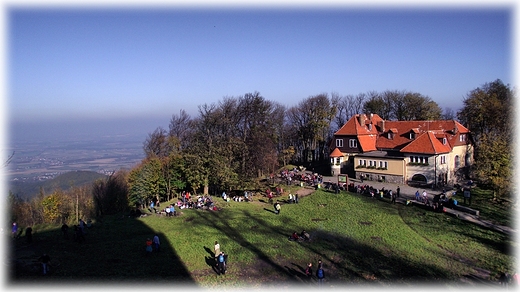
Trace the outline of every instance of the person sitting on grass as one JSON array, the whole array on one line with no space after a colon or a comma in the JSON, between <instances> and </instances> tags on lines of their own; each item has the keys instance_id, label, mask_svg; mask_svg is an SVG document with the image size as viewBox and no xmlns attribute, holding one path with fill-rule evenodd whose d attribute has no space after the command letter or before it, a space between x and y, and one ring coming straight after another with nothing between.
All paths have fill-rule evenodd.
<instances>
[{"instance_id":1,"label":"person sitting on grass","mask_svg":"<svg viewBox=\"0 0 520 292\"><path fill-rule=\"evenodd\" d=\"M310 234L308 233L304 230L303 229L300 235L300 238L306 241L309 241L310 239Z\"/></svg>"},{"instance_id":2,"label":"person sitting on grass","mask_svg":"<svg viewBox=\"0 0 520 292\"><path fill-rule=\"evenodd\" d=\"M296 241L298 241L300 239L298 234L296 233L298 232L293 232L293 233L289 238L289 240Z\"/></svg>"},{"instance_id":3,"label":"person sitting on grass","mask_svg":"<svg viewBox=\"0 0 520 292\"><path fill-rule=\"evenodd\" d=\"M281 214L280 213L281 207L278 201L276 201L275 205L274 203L274 208L276 212L277 215Z\"/></svg>"}]
</instances>

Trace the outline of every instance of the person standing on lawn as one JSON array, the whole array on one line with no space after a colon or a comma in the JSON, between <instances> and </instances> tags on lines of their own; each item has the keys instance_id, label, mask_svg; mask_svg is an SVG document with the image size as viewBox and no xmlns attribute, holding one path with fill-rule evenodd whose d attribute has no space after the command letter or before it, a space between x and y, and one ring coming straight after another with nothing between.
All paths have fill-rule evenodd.
<instances>
[{"instance_id":1,"label":"person standing on lawn","mask_svg":"<svg viewBox=\"0 0 520 292\"><path fill-rule=\"evenodd\" d=\"M217 269L219 274L225 274L226 268L225 256L224 252L220 252L217 259Z\"/></svg>"},{"instance_id":2,"label":"person standing on lawn","mask_svg":"<svg viewBox=\"0 0 520 292\"><path fill-rule=\"evenodd\" d=\"M160 241L158 235L156 234L153 238L153 243L154 251L159 252L160 248Z\"/></svg>"},{"instance_id":3,"label":"person standing on lawn","mask_svg":"<svg viewBox=\"0 0 520 292\"><path fill-rule=\"evenodd\" d=\"M323 267L322 262L320 259L318 262L317 272L316 270L316 276L318 280L318 286L320 286L321 287L323 283L325 277Z\"/></svg>"},{"instance_id":4,"label":"person standing on lawn","mask_svg":"<svg viewBox=\"0 0 520 292\"><path fill-rule=\"evenodd\" d=\"M147 238L145 243L146 249L145 247L146 253L146 255L150 255L151 254L153 249L152 247L152 243L153 243L151 239L149 238Z\"/></svg>"},{"instance_id":5,"label":"person standing on lawn","mask_svg":"<svg viewBox=\"0 0 520 292\"><path fill-rule=\"evenodd\" d=\"M214 251L214 256L216 261L217 259L217 258L220 254L220 245L217 240L216 242L215 240Z\"/></svg>"},{"instance_id":6,"label":"person standing on lawn","mask_svg":"<svg viewBox=\"0 0 520 292\"><path fill-rule=\"evenodd\" d=\"M310 283L312 280L312 263L308 263L307 267L305 271L306 277L307 275L307 279Z\"/></svg>"},{"instance_id":7,"label":"person standing on lawn","mask_svg":"<svg viewBox=\"0 0 520 292\"><path fill-rule=\"evenodd\" d=\"M46 275L48 271L49 261L50 263L50 258L45 252L39 259L39 260L42 264L43 270L43 275Z\"/></svg>"},{"instance_id":8,"label":"person standing on lawn","mask_svg":"<svg viewBox=\"0 0 520 292\"><path fill-rule=\"evenodd\" d=\"M18 227L16 222L13 222L12 225L12 238L16 238L18 230Z\"/></svg>"}]
</instances>

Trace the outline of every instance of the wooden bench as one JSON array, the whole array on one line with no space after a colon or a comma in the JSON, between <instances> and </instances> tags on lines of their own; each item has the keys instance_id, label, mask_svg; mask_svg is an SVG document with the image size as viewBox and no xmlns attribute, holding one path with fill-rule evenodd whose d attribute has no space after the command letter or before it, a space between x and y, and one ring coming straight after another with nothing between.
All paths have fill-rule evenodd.
<instances>
[{"instance_id":1,"label":"wooden bench","mask_svg":"<svg viewBox=\"0 0 520 292\"><path fill-rule=\"evenodd\" d=\"M464 212L474 215L479 216L479 210L476 210L468 207L457 205L453 205L453 209Z\"/></svg>"}]
</instances>

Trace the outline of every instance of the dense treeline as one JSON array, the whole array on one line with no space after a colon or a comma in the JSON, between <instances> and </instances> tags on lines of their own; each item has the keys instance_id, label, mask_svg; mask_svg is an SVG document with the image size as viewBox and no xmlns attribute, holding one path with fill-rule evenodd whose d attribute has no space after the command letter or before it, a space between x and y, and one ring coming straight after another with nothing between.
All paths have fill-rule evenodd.
<instances>
[{"instance_id":1,"label":"dense treeline","mask_svg":"<svg viewBox=\"0 0 520 292\"><path fill-rule=\"evenodd\" d=\"M28 224L77 220L77 217L105 215L124 211L131 207L142 207L153 201L169 201L183 189L195 193L215 193L223 191L259 188L259 179L290 163L313 167L328 159L329 143L334 133L352 116L358 113L375 113L387 120L421 120L454 119L455 115L451 109L442 110L433 100L418 93L402 91L386 91L381 93L373 92L342 96L336 93L311 96L289 108L277 102L267 100L258 92L250 93L237 97L226 97L216 103L199 105L197 116L192 117L182 110L172 116L167 130L159 127L149 134L143 144L145 159L129 171L120 170L105 180L99 180L88 189L74 189L66 193L56 191L48 196L42 195L30 201L24 201L11 194L12 220L27 220ZM495 188L499 194L506 193L510 186L512 133L509 121L512 116L512 90L498 80L471 91L464 100L464 108L457 112L458 119L475 133L477 163L472 173L475 177Z\"/></svg>"},{"instance_id":2,"label":"dense treeline","mask_svg":"<svg viewBox=\"0 0 520 292\"><path fill-rule=\"evenodd\" d=\"M457 113L459 120L471 130L475 144L475 163L472 169L472 176L481 183L486 185L495 191L497 197L503 197L511 193L514 185L513 179L513 143L514 137L513 133L516 133L516 124L513 120L516 108L513 89L508 85L503 84L502 80L495 80L471 91L463 100L463 108Z\"/></svg>"}]
</instances>

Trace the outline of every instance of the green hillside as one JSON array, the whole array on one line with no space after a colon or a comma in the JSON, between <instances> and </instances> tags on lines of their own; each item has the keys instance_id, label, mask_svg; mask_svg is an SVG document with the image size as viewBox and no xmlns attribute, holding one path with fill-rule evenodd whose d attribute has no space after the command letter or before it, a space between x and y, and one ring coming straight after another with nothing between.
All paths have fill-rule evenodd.
<instances>
[{"instance_id":1,"label":"green hillside","mask_svg":"<svg viewBox=\"0 0 520 292\"><path fill-rule=\"evenodd\" d=\"M54 190L59 189L65 191L73 187L82 186L93 182L98 179L104 178L108 177L103 174L91 171L72 171L60 175L53 179L44 181L32 182L9 182L8 190L22 198L31 198L37 195L41 186L46 194L52 193Z\"/></svg>"}]
</instances>

